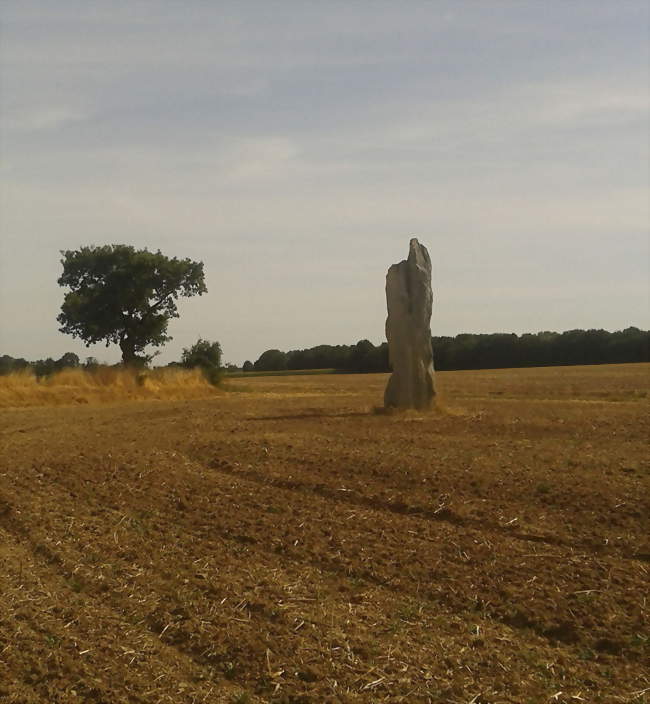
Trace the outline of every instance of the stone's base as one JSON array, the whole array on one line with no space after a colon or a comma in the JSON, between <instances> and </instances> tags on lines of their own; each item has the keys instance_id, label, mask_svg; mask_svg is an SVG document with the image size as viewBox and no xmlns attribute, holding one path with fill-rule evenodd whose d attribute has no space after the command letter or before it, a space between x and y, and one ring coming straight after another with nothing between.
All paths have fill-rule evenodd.
<instances>
[{"instance_id":1,"label":"stone's base","mask_svg":"<svg viewBox=\"0 0 650 704\"><path fill-rule=\"evenodd\" d=\"M431 287L431 261L426 248L414 238L410 240L409 258L390 267L386 279L386 292L388 312L386 331L389 349L389 356L393 371L385 390L384 403L386 407L425 410L433 406L435 391L430 323L433 297Z\"/></svg>"},{"instance_id":2,"label":"stone's base","mask_svg":"<svg viewBox=\"0 0 650 704\"><path fill-rule=\"evenodd\" d=\"M395 408L425 410L433 408L435 400L434 370L432 366L428 369L422 369L415 379L413 376L403 378L393 373L389 379L384 395L384 406L388 408Z\"/></svg>"}]
</instances>

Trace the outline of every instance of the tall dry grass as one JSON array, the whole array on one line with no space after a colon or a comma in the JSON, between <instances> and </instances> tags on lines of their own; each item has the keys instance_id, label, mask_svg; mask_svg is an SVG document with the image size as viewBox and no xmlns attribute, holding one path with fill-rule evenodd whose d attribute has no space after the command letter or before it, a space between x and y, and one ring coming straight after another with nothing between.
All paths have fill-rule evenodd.
<instances>
[{"instance_id":1,"label":"tall dry grass","mask_svg":"<svg viewBox=\"0 0 650 704\"><path fill-rule=\"evenodd\" d=\"M173 400L208 397L219 392L210 384L199 369L164 368L142 371L108 367L99 367L93 370L65 369L50 376L39 379L30 371L21 371L0 377L0 407L15 407L115 402L152 399Z\"/></svg>"}]
</instances>

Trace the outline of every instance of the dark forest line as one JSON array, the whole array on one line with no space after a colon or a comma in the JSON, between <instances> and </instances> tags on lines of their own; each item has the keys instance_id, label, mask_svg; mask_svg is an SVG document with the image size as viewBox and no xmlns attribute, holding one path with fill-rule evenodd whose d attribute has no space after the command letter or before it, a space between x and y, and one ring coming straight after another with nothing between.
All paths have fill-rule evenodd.
<instances>
[{"instance_id":1,"label":"dark forest line","mask_svg":"<svg viewBox=\"0 0 650 704\"><path fill-rule=\"evenodd\" d=\"M437 370L451 370L644 362L650 362L650 331L631 327L613 333L603 330L572 330L561 333L547 331L517 335L513 333L475 334L460 334L454 337L444 336L432 337L434 365ZM271 371L321 369L332 369L351 372L390 372L387 342L376 346L367 340L362 340L353 345L324 345L285 352L275 349L265 351L254 363L247 361L243 366L243 371Z\"/></svg>"},{"instance_id":2,"label":"dark forest line","mask_svg":"<svg viewBox=\"0 0 650 704\"><path fill-rule=\"evenodd\" d=\"M603 330L573 330L560 333L548 331L518 335L505 333L483 334L465 334L431 337L436 370L454 370L619 363L650 362L650 331L630 327L613 333ZM323 345L285 352L274 348L266 351L253 363L247 360L242 367L244 372L300 371L305 370L334 370L342 372L365 373L390 371L387 342L375 345L366 339L351 345ZM30 362L23 359L0 354L0 375L29 369L39 377L48 376L63 369L80 367L90 370L102 365L92 356L82 362L76 354L68 352L56 360L49 358ZM237 366L229 364L225 368L232 373L238 370ZM169 366L192 366L182 362L172 362Z\"/></svg>"}]
</instances>

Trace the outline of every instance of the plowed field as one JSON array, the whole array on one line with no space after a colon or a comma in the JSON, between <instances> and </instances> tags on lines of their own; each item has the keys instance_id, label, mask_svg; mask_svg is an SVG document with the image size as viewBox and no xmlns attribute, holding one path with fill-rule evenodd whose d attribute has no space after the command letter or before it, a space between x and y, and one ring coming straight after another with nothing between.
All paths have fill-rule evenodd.
<instances>
[{"instance_id":1,"label":"plowed field","mask_svg":"<svg viewBox=\"0 0 650 704\"><path fill-rule=\"evenodd\" d=\"M386 415L374 412L387 378L382 375L247 378L230 381L229 390L209 399L0 410L0 700L10 702L175 702L410 702L498 704L650 701L648 605L650 482L647 364L614 366L442 373L437 376L443 402L439 412Z\"/></svg>"}]
</instances>

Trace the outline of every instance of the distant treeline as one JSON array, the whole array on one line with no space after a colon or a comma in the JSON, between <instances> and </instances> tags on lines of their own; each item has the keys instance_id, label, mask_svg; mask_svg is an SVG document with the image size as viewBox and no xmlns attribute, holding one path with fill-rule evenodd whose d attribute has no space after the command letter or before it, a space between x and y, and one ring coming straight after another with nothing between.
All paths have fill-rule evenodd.
<instances>
[{"instance_id":1,"label":"distant treeline","mask_svg":"<svg viewBox=\"0 0 650 704\"><path fill-rule=\"evenodd\" d=\"M28 361L23 358L15 358L5 354L0 356L0 376L15 372L26 371L30 370L38 377L47 376L55 372L60 371L66 368L76 368L80 366L89 369L98 366L98 361L92 357L88 357L82 365L80 359L75 353L68 352L58 359L48 358L35 361Z\"/></svg>"},{"instance_id":2,"label":"distant treeline","mask_svg":"<svg viewBox=\"0 0 650 704\"><path fill-rule=\"evenodd\" d=\"M562 333L548 332L521 335L501 333L491 334L460 334L454 337L432 337L435 369L449 370L616 363L650 362L650 332L631 327L622 331L610 332L603 330L573 330ZM362 340L353 345L322 345L310 348L285 352L275 349L266 350L255 363L245 361L243 371L270 371L328 369L361 373L390 371L387 342L376 346L367 340ZM0 375L29 369L40 378L66 368L96 369L100 364L93 356L82 362L76 354L69 352L58 359L49 358L32 361L0 354ZM174 366L203 366L202 359L210 352L211 367L220 366L221 352L220 344L201 340L191 348L184 350L182 361L170 364ZM236 371L236 366L228 364L225 370Z\"/></svg>"},{"instance_id":3,"label":"distant treeline","mask_svg":"<svg viewBox=\"0 0 650 704\"><path fill-rule=\"evenodd\" d=\"M450 370L565 365L643 362L650 362L650 332L630 327L622 331L610 332L603 330L573 330L561 333L547 331L520 335L503 333L487 334L460 334L454 337L432 337L435 369ZM248 361L243 364L243 371L268 371L318 369L333 369L352 372L390 372L387 342L376 346L367 340L362 340L353 345L322 345L311 348L286 352L275 349L265 351L255 363Z\"/></svg>"}]
</instances>

